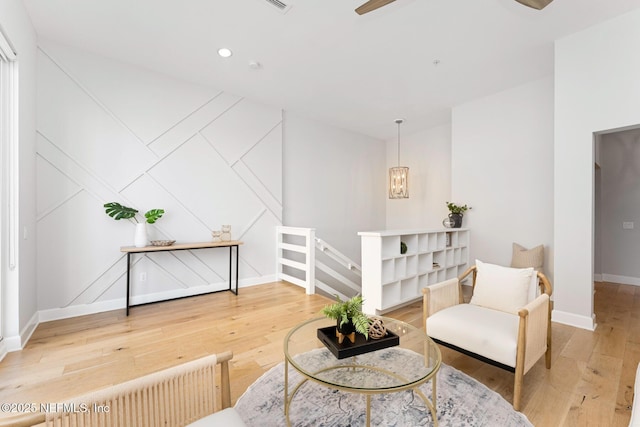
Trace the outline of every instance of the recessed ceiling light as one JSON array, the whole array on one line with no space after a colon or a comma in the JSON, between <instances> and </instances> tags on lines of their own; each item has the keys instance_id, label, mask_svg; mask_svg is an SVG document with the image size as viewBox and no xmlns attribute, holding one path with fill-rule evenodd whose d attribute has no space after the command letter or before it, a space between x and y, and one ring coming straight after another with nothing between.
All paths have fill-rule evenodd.
<instances>
[{"instance_id":1,"label":"recessed ceiling light","mask_svg":"<svg viewBox=\"0 0 640 427\"><path fill-rule=\"evenodd\" d=\"M218 55L224 58L228 58L229 57L233 54L231 50L227 48L221 48L219 49L218 50Z\"/></svg>"}]
</instances>

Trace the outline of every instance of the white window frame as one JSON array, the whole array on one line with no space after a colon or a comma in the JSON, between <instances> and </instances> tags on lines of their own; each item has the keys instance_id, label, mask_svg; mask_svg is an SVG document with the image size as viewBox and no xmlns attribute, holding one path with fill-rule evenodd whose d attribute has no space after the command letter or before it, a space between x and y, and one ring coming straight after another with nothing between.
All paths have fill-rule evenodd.
<instances>
[{"instance_id":1,"label":"white window frame","mask_svg":"<svg viewBox=\"0 0 640 427\"><path fill-rule=\"evenodd\" d=\"M14 270L17 266L18 234L18 177L17 173L18 161L18 64L15 50L0 27L0 168L2 172L0 176L0 200L2 204L0 210L0 242L4 242L0 246L0 341L3 336L5 287L7 282L7 273L4 269Z\"/></svg>"}]
</instances>

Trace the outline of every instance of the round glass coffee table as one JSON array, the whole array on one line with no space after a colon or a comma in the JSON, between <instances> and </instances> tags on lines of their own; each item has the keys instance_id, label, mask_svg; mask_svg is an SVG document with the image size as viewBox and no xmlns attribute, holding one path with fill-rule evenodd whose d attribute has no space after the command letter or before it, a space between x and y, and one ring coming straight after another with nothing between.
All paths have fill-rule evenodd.
<instances>
[{"instance_id":1,"label":"round glass coffee table","mask_svg":"<svg viewBox=\"0 0 640 427\"><path fill-rule=\"evenodd\" d=\"M284 342L285 364L284 376L284 408L287 425L290 425L289 408L300 387L309 380L333 389L366 395L366 425L370 426L371 414L371 395L382 394L411 390L423 400L437 427L436 398L436 374L441 364L441 355L438 346L426 335L425 331L404 322L381 316L374 316L382 319L387 329L399 337L399 344L378 350L339 359L319 338L318 330L336 326L335 320L324 318L311 319L296 326L286 335ZM303 379L289 391L289 365L302 375ZM430 400L418 387L431 379L432 391Z\"/></svg>"}]
</instances>

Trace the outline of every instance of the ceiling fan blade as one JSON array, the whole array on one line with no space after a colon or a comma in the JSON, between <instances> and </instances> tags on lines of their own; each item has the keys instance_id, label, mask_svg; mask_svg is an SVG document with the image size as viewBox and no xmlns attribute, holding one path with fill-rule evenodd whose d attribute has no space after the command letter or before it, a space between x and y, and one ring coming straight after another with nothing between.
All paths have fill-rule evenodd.
<instances>
[{"instance_id":1,"label":"ceiling fan blade","mask_svg":"<svg viewBox=\"0 0 640 427\"><path fill-rule=\"evenodd\" d=\"M355 9L355 12L360 15L370 12L391 3L396 0L370 0Z\"/></svg>"},{"instance_id":2,"label":"ceiling fan blade","mask_svg":"<svg viewBox=\"0 0 640 427\"><path fill-rule=\"evenodd\" d=\"M526 6L539 10L541 10L553 1L554 0L515 0L518 2Z\"/></svg>"}]
</instances>

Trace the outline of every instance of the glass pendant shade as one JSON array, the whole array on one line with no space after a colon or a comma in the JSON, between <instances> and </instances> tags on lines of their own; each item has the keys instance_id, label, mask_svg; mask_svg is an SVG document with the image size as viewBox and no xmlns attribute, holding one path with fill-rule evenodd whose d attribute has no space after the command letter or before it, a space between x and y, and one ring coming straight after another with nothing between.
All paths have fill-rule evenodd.
<instances>
[{"instance_id":1,"label":"glass pendant shade","mask_svg":"<svg viewBox=\"0 0 640 427\"><path fill-rule=\"evenodd\" d=\"M393 167L389 169L389 198L393 199L402 198L409 198L408 186L409 168L407 167L399 166L397 167Z\"/></svg>"},{"instance_id":2,"label":"glass pendant shade","mask_svg":"<svg viewBox=\"0 0 640 427\"><path fill-rule=\"evenodd\" d=\"M409 172L409 168L404 166L399 166L400 160L400 126L403 122L403 119L396 119L395 122L398 126L398 166L389 169L389 198L392 199L408 198L409 196L408 186Z\"/></svg>"}]
</instances>

